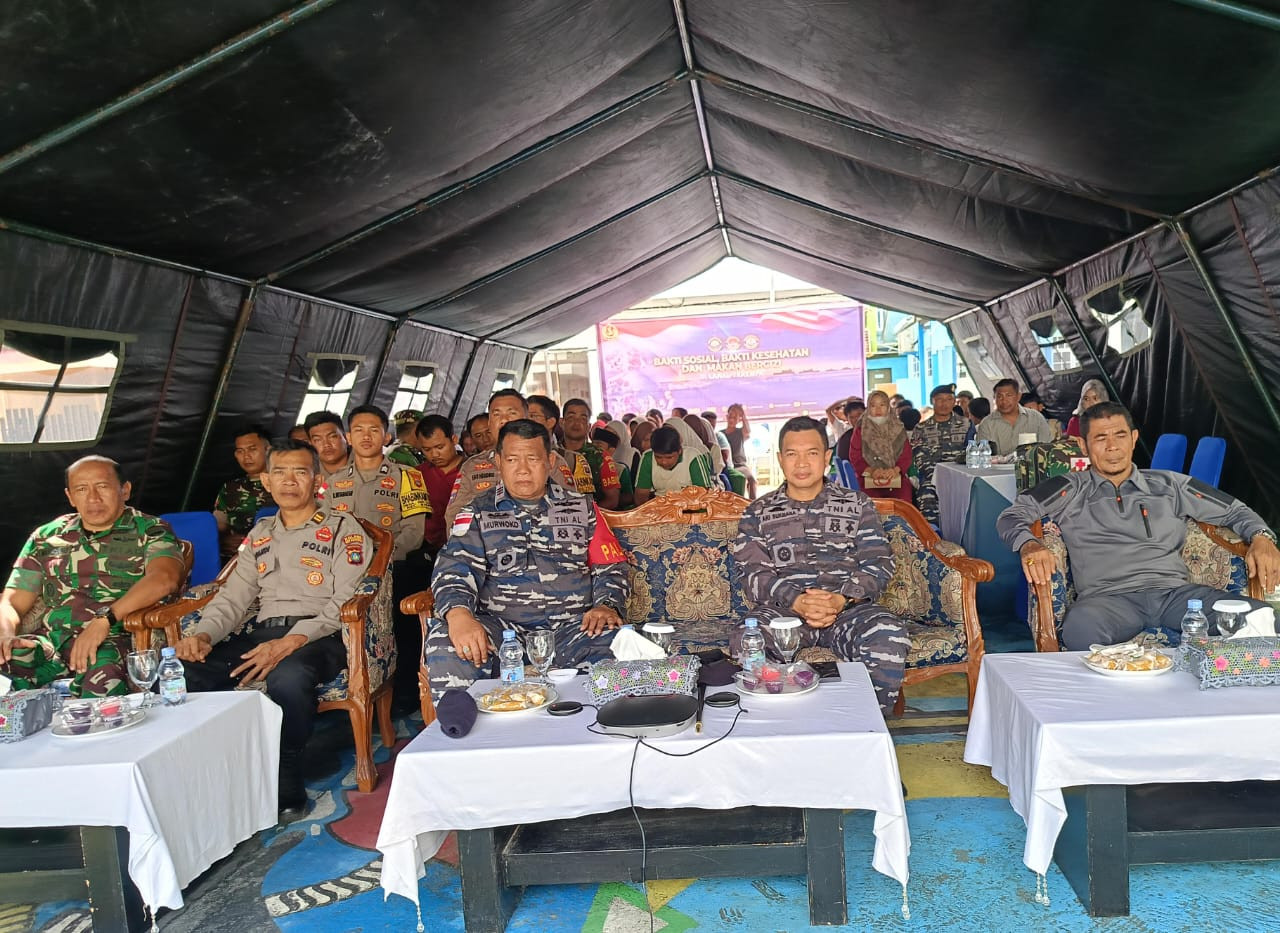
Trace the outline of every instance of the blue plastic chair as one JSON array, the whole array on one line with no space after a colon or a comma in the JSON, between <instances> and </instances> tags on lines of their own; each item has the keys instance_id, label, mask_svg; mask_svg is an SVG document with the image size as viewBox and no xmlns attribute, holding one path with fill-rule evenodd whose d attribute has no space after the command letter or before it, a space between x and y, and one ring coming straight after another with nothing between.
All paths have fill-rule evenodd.
<instances>
[{"instance_id":1,"label":"blue plastic chair","mask_svg":"<svg viewBox=\"0 0 1280 933\"><path fill-rule=\"evenodd\" d=\"M1190 475L1215 488L1218 486L1226 453L1226 441L1219 437L1207 436L1201 438L1197 445L1188 471Z\"/></svg>"},{"instance_id":2,"label":"blue plastic chair","mask_svg":"<svg viewBox=\"0 0 1280 933\"><path fill-rule=\"evenodd\" d=\"M849 489L860 490L860 485L854 468L851 462L845 459L839 458L835 458L837 470L837 474L842 485Z\"/></svg>"},{"instance_id":3,"label":"blue plastic chair","mask_svg":"<svg viewBox=\"0 0 1280 933\"><path fill-rule=\"evenodd\" d=\"M1180 434L1163 434L1158 438L1151 461L1151 469L1160 470L1167 470L1182 473L1185 468L1186 456L1188 443L1186 435Z\"/></svg>"},{"instance_id":4,"label":"blue plastic chair","mask_svg":"<svg viewBox=\"0 0 1280 933\"><path fill-rule=\"evenodd\" d=\"M160 518L169 523L178 538L190 542L193 550L193 565L187 585L194 586L213 581L220 571L219 536L216 520L211 512L181 512L161 514Z\"/></svg>"}]
</instances>

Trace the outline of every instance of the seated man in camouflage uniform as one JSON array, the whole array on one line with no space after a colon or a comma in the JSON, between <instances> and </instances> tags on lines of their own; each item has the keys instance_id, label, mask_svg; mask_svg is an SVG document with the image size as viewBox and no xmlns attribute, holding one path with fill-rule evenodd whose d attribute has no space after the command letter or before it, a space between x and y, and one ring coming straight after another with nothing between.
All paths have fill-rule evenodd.
<instances>
[{"instance_id":1,"label":"seated man in camouflage uniform","mask_svg":"<svg viewBox=\"0 0 1280 933\"><path fill-rule=\"evenodd\" d=\"M274 505L262 483L261 476L266 469L266 458L271 445L271 438L264 428L252 424L234 437L234 456L244 475L227 481L220 490L216 498L213 511L219 529L221 558L224 563L234 556L244 536L254 523L257 512L264 507Z\"/></svg>"},{"instance_id":2,"label":"seated man in camouflage uniform","mask_svg":"<svg viewBox=\"0 0 1280 933\"><path fill-rule=\"evenodd\" d=\"M418 424L424 416L424 412L414 409L405 409L394 413L392 417L396 433L396 440L386 451L387 458L393 462L412 468L418 468L426 458L418 447L416 429Z\"/></svg>"},{"instance_id":3,"label":"seated man in camouflage uniform","mask_svg":"<svg viewBox=\"0 0 1280 933\"><path fill-rule=\"evenodd\" d=\"M459 472L445 515L446 526L451 526L458 513L480 494L493 488L499 479L495 449L482 447L480 452L465 460ZM487 437L496 439L502 427L513 420L529 418L530 411L526 399L514 389L503 389L492 394L489 403ZM551 455L552 465L550 480L571 490L576 489L573 473L563 457L553 451Z\"/></svg>"},{"instance_id":4,"label":"seated man in camouflage uniform","mask_svg":"<svg viewBox=\"0 0 1280 933\"><path fill-rule=\"evenodd\" d=\"M916 504L926 520L935 525L939 524L939 511L934 475L937 465L943 462L964 462L969 426L968 420L957 411L953 385L941 385L934 388L930 395L930 403L933 408L932 417L919 423L910 435L913 464L919 478L919 487L916 494Z\"/></svg>"},{"instance_id":5,"label":"seated man in camouflage uniform","mask_svg":"<svg viewBox=\"0 0 1280 933\"><path fill-rule=\"evenodd\" d=\"M910 643L903 621L873 602L893 576L894 562L875 505L863 494L825 481L831 454L823 426L812 418L798 417L788 420L779 431L779 461L786 483L746 507L732 551L742 574L746 598L770 643L769 620L786 615L802 619L801 647L818 645L829 649L845 660L858 661L867 666L882 712L889 714L898 696Z\"/></svg>"},{"instance_id":6,"label":"seated man in camouflage uniform","mask_svg":"<svg viewBox=\"0 0 1280 933\"><path fill-rule=\"evenodd\" d=\"M335 677L346 666L347 653L342 640L341 608L364 575L371 554L364 531L355 518L341 512L317 511L315 496L320 465L313 447L290 439L270 449L266 486L281 510L254 525L241 547L234 571L212 600L196 614L194 630L176 645L178 657L185 662L188 687L194 692L227 689L265 679L267 695L283 709L278 806L290 818L305 813L306 799L300 758L314 726L317 687ZM260 602L255 629L247 633L239 631L255 598Z\"/></svg>"},{"instance_id":7,"label":"seated man in camouflage uniform","mask_svg":"<svg viewBox=\"0 0 1280 933\"><path fill-rule=\"evenodd\" d=\"M126 505L132 485L122 480L118 463L102 456L85 456L66 470L66 495L76 511L38 527L23 546L0 600L0 669L10 676L18 689L41 686L63 677L73 676L73 696L101 696L128 693L124 657L130 648L121 620L126 614L145 608L176 591L186 576L181 547L167 523ZM39 628L29 636L17 636L20 620L42 597L45 611Z\"/></svg>"},{"instance_id":8,"label":"seated man in camouflage uniform","mask_svg":"<svg viewBox=\"0 0 1280 933\"><path fill-rule=\"evenodd\" d=\"M521 632L549 626L555 633L557 666L566 667L608 657L614 629L619 627L629 587L625 555L591 498L548 482L552 469L550 436L542 425L524 418L505 424L499 434L496 451L501 479L495 487L478 495L452 522L449 540L438 555L432 582L436 616L426 640L425 654L433 696L496 674L496 652L505 628Z\"/></svg>"}]
</instances>

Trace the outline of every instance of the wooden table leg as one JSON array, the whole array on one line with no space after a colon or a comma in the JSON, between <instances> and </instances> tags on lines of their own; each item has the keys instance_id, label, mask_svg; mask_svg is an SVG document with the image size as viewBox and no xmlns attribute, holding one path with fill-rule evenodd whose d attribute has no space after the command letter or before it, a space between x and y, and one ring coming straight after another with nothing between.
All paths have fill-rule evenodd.
<instances>
[{"instance_id":1,"label":"wooden table leg","mask_svg":"<svg viewBox=\"0 0 1280 933\"><path fill-rule=\"evenodd\" d=\"M518 901L518 894L506 885L505 872L502 863L502 847L506 839L500 840L495 829L457 831L457 837L465 929L467 933L503 933Z\"/></svg>"},{"instance_id":2,"label":"wooden table leg","mask_svg":"<svg viewBox=\"0 0 1280 933\"><path fill-rule=\"evenodd\" d=\"M80 832L91 917L94 930L126 931L133 933L144 929L145 919L142 899L128 875L128 861L129 845L127 829L119 827L82 826Z\"/></svg>"},{"instance_id":3,"label":"wooden table leg","mask_svg":"<svg viewBox=\"0 0 1280 933\"><path fill-rule=\"evenodd\" d=\"M1129 914L1129 878L1127 788L1123 785L1095 785L1086 787L1064 788L1063 792L1068 814L1055 846L1055 860L1090 916L1121 916Z\"/></svg>"},{"instance_id":4,"label":"wooden table leg","mask_svg":"<svg viewBox=\"0 0 1280 933\"><path fill-rule=\"evenodd\" d=\"M845 925L848 921L843 815L842 810L816 809L804 809L804 816L807 865L807 880L810 910L810 922L814 925Z\"/></svg>"}]
</instances>

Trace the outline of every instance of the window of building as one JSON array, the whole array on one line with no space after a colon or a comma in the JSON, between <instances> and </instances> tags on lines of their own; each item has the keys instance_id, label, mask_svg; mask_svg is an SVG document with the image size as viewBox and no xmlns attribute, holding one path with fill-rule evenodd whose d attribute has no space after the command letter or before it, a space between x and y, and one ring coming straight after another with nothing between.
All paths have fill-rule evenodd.
<instances>
[{"instance_id":1,"label":"window of building","mask_svg":"<svg viewBox=\"0 0 1280 933\"><path fill-rule=\"evenodd\" d=\"M517 375L514 371L500 370L496 370L491 394L502 390L515 388L517 379Z\"/></svg>"},{"instance_id":2,"label":"window of building","mask_svg":"<svg viewBox=\"0 0 1280 933\"><path fill-rule=\"evenodd\" d=\"M522 390L525 395L541 394L560 400L575 398L590 399L592 395L590 385L590 369L589 352L584 349L541 350L533 356Z\"/></svg>"},{"instance_id":3,"label":"window of building","mask_svg":"<svg viewBox=\"0 0 1280 933\"><path fill-rule=\"evenodd\" d=\"M72 447L92 445L102 436L114 389L123 362L124 337L91 333L3 325L0 329L0 444L33 447Z\"/></svg>"},{"instance_id":4,"label":"window of building","mask_svg":"<svg viewBox=\"0 0 1280 933\"><path fill-rule=\"evenodd\" d=\"M296 420L300 422L313 412L330 411L344 417L359 373L361 358L340 356L315 356L313 361L310 380Z\"/></svg>"},{"instance_id":5,"label":"window of building","mask_svg":"<svg viewBox=\"0 0 1280 933\"><path fill-rule=\"evenodd\" d=\"M408 409L425 411L428 407L438 368L435 364L419 362L407 362L403 364L402 373L392 411L396 412Z\"/></svg>"},{"instance_id":6,"label":"window of building","mask_svg":"<svg viewBox=\"0 0 1280 933\"><path fill-rule=\"evenodd\" d=\"M1118 282L1109 284L1085 298L1085 303L1091 315L1107 328L1107 346L1117 353L1125 354L1145 347L1151 340L1150 320L1136 294L1140 290L1132 283Z\"/></svg>"},{"instance_id":7,"label":"window of building","mask_svg":"<svg viewBox=\"0 0 1280 933\"><path fill-rule=\"evenodd\" d=\"M1056 373L1065 373L1080 369L1080 364L1072 348L1058 326L1054 314L1050 312L1028 319L1028 325L1051 370Z\"/></svg>"}]
</instances>

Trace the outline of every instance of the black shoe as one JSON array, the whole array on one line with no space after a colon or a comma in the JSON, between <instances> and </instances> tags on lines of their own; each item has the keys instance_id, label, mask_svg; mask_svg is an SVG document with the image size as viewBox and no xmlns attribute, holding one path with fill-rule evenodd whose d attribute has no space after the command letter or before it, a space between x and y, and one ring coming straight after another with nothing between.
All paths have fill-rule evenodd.
<instances>
[{"instance_id":1,"label":"black shoe","mask_svg":"<svg viewBox=\"0 0 1280 933\"><path fill-rule=\"evenodd\" d=\"M302 751L281 749L278 782L278 814L280 822L288 823L305 817L309 805L302 774Z\"/></svg>"}]
</instances>

